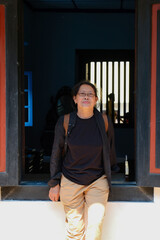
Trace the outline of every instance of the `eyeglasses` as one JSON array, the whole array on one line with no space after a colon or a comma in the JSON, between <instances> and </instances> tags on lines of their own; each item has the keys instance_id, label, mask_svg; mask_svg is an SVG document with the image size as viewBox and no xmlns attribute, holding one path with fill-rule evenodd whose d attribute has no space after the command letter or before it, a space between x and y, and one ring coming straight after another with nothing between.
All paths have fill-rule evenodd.
<instances>
[{"instance_id":1,"label":"eyeglasses","mask_svg":"<svg viewBox=\"0 0 160 240\"><path fill-rule=\"evenodd\" d=\"M94 97L96 95L92 93L90 93L81 92L77 94L81 97L86 97L86 96L90 98Z\"/></svg>"}]
</instances>

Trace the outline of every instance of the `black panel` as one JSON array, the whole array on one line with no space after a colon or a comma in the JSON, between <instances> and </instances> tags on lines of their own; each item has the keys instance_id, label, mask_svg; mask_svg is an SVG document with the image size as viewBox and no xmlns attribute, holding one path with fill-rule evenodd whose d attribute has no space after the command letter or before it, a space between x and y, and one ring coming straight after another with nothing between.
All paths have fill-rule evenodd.
<instances>
[{"instance_id":1,"label":"black panel","mask_svg":"<svg viewBox=\"0 0 160 240\"><path fill-rule=\"evenodd\" d=\"M109 196L109 201L131 201L138 202L142 201L147 202L152 202L153 200L153 188L145 187L140 187L129 185L123 185L125 186L118 185L114 185L112 188L112 190Z\"/></svg>"},{"instance_id":2,"label":"black panel","mask_svg":"<svg viewBox=\"0 0 160 240\"><path fill-rule=\"evenodd\" d=\"M150 135L150 127L149 129L150 121L150 84L151 74L150 70L151 66L151 60L150 62L151 56L150 54L151 50L150 46L151 44L151 9L149 4L150 2L149 0L145 1L141 0L137 2L137 9L136 14L137 27L136 25L137 30L136 37L137 35L136 44L136 57L137 55L136 62L136 111L137 109L136 116L136 145L137 175L137 184L141 186L147 186L151 183L146 179L149 173L149 157Z\"/></svg>"},{"instance_id":3,"label":"black panel","mask_svg":"<svg viewBox=\"0 0 160 240\"><path fill-rule=\"evenodd\" d=\"M44 185L39 185L38 187L38 183L34 185L19 186L15 187L2 187L2 200L49 200L48 196L49 188L48 186ZM109 197L109 201L136 201L141 202L139 201L148 202L152 202L153 200L153 188L143 188L135 186L127 185L124 186L120 185L113 185L112 190Z\"/></svg>"},{"instance_id":4,"label":"black panel","mask_svg":"<svg viewBox=\"0 0 160 240\"><path fill-rule=\"evenodd\" d=\"M160 11L158 11L157 16L157 71L156 88L156 167L159 168L160 168Z\"/></svg>"}]
</instances>

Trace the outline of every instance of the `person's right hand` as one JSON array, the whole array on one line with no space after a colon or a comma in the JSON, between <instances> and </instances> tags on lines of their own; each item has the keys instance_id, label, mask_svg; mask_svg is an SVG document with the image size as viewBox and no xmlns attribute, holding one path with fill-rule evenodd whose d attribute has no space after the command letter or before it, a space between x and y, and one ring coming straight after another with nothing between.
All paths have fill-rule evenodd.
<instances>
[{"instance_id":1,"label":"person's right hand","mask_svg":"<svg viewBox=\"0 0 160 240\"><path fill-rule=\"evenodd\" d=\"M60 188L59 184L54 187L50 188L49 192L49 196L50 200L54 201L58 201L60 193Z\"/></svg>"}]
</instances>

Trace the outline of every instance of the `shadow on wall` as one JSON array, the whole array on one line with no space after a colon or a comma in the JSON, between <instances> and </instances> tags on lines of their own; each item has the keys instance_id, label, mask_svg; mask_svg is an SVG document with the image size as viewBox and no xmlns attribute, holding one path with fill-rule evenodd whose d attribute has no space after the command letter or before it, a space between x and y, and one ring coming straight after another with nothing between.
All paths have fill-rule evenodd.
<instances>
[{"instance_id":1,"label":"shadow on wall","mask_svg":"<svg viewBox=\"0 0 160 240\"><path fill-rule=\"evenodd\" d=\"M67 86L63 86L63 87L59 89L56 95L55 100L53 96L51 98L51 107L46 116L46 121L45 128L41 137L41 146L44 150L44 154L50 156L51 154L52 147L54 135L54 129L57 121L59 117L65 114L72 112L74 109L74 104L72 94L72 90L71 88Z\"/></svg>"}]
</instances>

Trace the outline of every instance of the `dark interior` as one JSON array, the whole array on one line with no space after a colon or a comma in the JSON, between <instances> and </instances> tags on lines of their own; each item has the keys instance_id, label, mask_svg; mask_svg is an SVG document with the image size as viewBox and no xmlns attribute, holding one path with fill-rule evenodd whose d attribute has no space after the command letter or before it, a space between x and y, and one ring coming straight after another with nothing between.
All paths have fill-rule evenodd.
<instances>
[{"instance_id":1,"label":"dark interior","mask_svg":"<svg viewBox=\"0 0 160 240\"><path fill-rule=\"evenodd\" d=\"M49 178L49 162L54 134L54 127L58 117L57 106L59 97L64 91L68 92L80 78L77 76L81 70L81 66L77 58L77 52L88 51L111 51L121 51L123 58L123 51L135 51L135 4L134 0L98 1L100 0L92 1L46 1L24 0L24 72L32 72L32 88L33 110L33 126L25 126L25 142L24 146L25 152L25 162L23 165L23 170L22 181L42 181L47 182ZM132 120L132 125L118 126L114 125L115 135L115 143L117 162L119 170L112 173L112 182L126 184L124 170L124 163L125 155L128 155L129 167L130 171L129 180L130 184L135 182L135 162L134 113L134 94L135 90L134 77L134 71L132 71L131 84ZM66 97L65 101L69 101ZM64 86L69 87L64 89Z\"/></svg>"}]
</instances>

